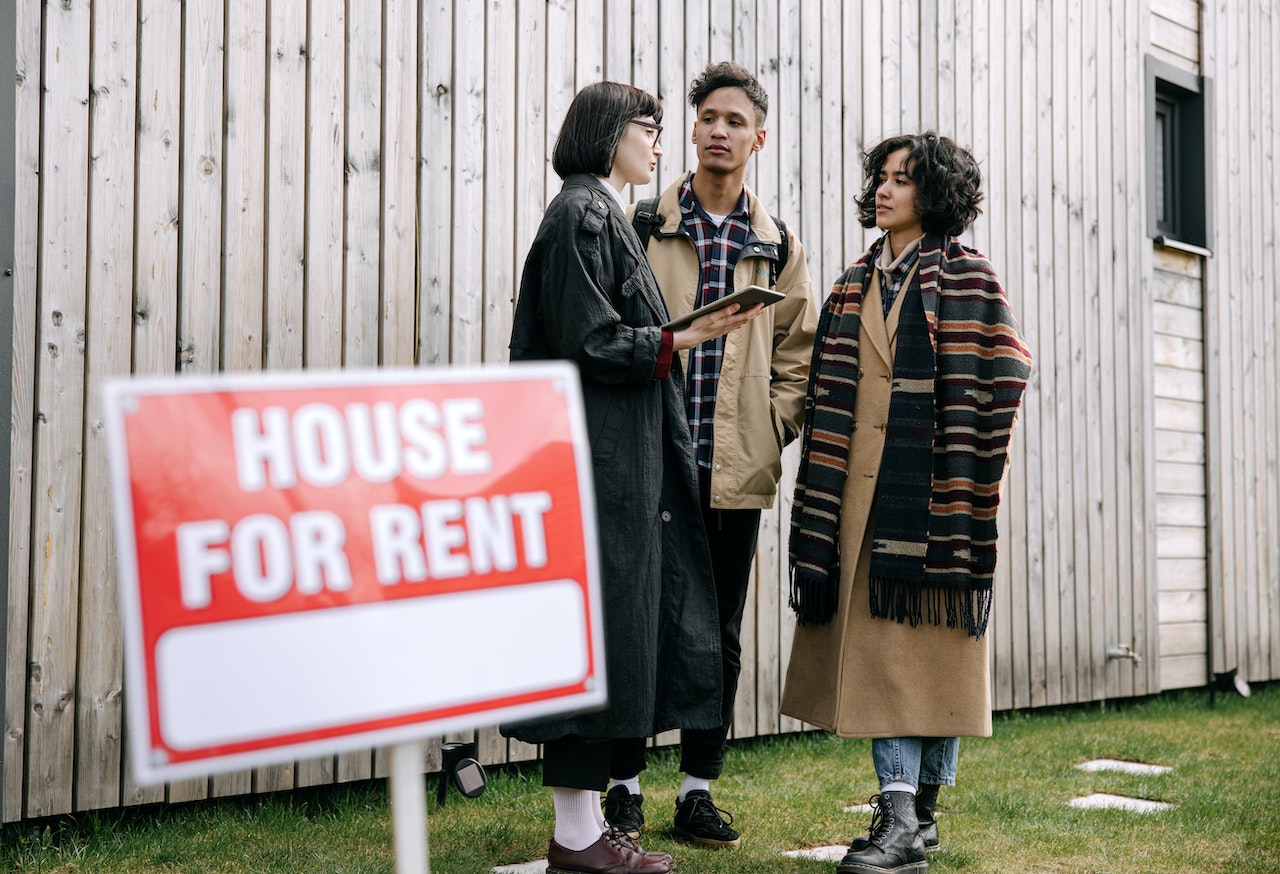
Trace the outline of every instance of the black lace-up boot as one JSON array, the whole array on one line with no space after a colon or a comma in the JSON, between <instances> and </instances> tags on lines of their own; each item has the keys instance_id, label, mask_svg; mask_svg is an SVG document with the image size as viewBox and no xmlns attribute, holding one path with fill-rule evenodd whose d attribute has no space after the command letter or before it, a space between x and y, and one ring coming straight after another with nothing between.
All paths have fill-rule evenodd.
<instances>
[{"instance_id":1,"label":"black lace-up boot","mask_svg":"<svg viewBox=\"0 0 1280 874\"><path fill-rule=\"evenodd\" d=\"M938 851L940 847L939 834L934 812L939 788L938 784L922 784L916 796L915 807L920 832L927 855ZM851 851L860 851L868 845L869 835L856 837L850 847Z\"/></svg>"},{"instance_id":2,"label":"black lace-up boot","mask_svg":"<svg viewBox=\"0 0 1280 874\"><path fill-rule=\"evenodd\" d=\"M940 847L940 842L938 829L934 814L939 788L938 784L922 784L919 788L915 800L915 809L920 832L926 853L932 853L938 851Z\"/></svg>"},{"instance_id":3,"label":"black lace-up boot","mask_svg":"<svg viewBox=\"0 0 1280 874\"><path fill-rule=\"evenodd\" d=\"M872 822L867 839L856 842L860 848L853 845L837 867L837 874L926 874L928 867L915 810L915 795L909 792L883 792L871 799L873 810Z\"/></svg>"}]
</instances>

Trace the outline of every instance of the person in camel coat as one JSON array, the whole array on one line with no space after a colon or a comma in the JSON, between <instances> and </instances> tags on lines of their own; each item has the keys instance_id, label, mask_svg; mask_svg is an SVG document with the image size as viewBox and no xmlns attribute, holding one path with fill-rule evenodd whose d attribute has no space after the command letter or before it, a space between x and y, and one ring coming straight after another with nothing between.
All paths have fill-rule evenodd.
<instances>
[{"instance_id":1,"label":"person in camel coat","mask_svg":"<svg viewBox=\"0 0 1280 874\"><path fill-rule=\"evenodd\" d=\"M857 201L861 221L886 232L837 280L822 314L815 341L791 534L791 604L798 618L781 711L843 737L872 738L873 761L880 784L869 835L855 840L837 869L840 874L921 874L927 870L926 853L939 845L933 810L939 786L955 784L959 737L991 734L991 701L986 632L995 562L996 516L1009 439L1032 362L998 279L985 257L953 239L978 215L982 180L974 157L949 139L930 132L887 139L865 153L865 189Z\"/></svg>"}]
</instances>

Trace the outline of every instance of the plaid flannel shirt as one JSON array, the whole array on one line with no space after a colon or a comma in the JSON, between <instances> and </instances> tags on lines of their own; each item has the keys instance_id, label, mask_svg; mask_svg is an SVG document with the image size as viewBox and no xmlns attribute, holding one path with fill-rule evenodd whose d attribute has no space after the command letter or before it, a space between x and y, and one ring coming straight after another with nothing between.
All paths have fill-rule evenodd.
<instances>
[{"instance_id":1,"label":"plaid flannel shirt","mask_svg":"<svg viewBox=\"0 0 1280 874\"><path fill-rule=\"evenodd\" d=\"M681 187L679 201L682 214L682 227L695 245L701 267L700 285L693 304L695 308L714 302L733 291L733 273L750 231L750 221L745 188L736 209L718 227L698 202L692 189L690 176ZM686 390L688 419L698 465L705 468L711 468L715 399L722 365L725 338L721 336L696 346L690 351Z\"/></svg>"},{"instance_id":2,"label":"plaid flannel shirt","mask_svg":"<svg viewBox=\"0 0 1280 874\"><path fill-rule=\"evenodd\" d=\"M880 249L875 258L875 264L881 273L881 291L884 316L887 318L907 276L919 258L920 238L908 244L895 260L891 255L888 243L888 235L882 238Z\"/></svg>"}]
</instances>

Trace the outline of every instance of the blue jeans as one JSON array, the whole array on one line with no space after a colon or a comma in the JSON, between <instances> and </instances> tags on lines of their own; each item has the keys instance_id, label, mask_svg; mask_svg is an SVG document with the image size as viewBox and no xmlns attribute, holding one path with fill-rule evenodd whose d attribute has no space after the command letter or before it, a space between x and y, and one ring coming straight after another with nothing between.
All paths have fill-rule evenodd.
<instances>
[{"instance_id":1,"label":"blue jeans","mask_svg":"<svg viewBox=\"0 0 1280 874\"><path fill-rule=\"evenodd\" d=\"M954 785L957 770L959 737L900 737L872 739L873 762L881 787L893 782L903 782L918 788L923 784Z\"/></svg>"}]
</instances>

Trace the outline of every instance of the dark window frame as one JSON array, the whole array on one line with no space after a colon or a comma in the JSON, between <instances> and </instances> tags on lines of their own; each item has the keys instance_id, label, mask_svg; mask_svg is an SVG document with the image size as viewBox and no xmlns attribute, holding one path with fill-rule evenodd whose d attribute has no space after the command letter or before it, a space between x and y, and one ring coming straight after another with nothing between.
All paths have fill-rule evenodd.
<instances>
[{"instance_id":1,"label":"dark window frame","mask_svg":"<svg viewBox=\"0 0 1280 874\"><path fill-rule=\"evenodd\" d=\"M1211 138L1212 98L1211 80L1188 72L1148 55L1145 67L1146 129L1147 232L1158 244L1208 253L1212 232L1211 210L1212 174Z\"/></svg>"}]
</instances>

